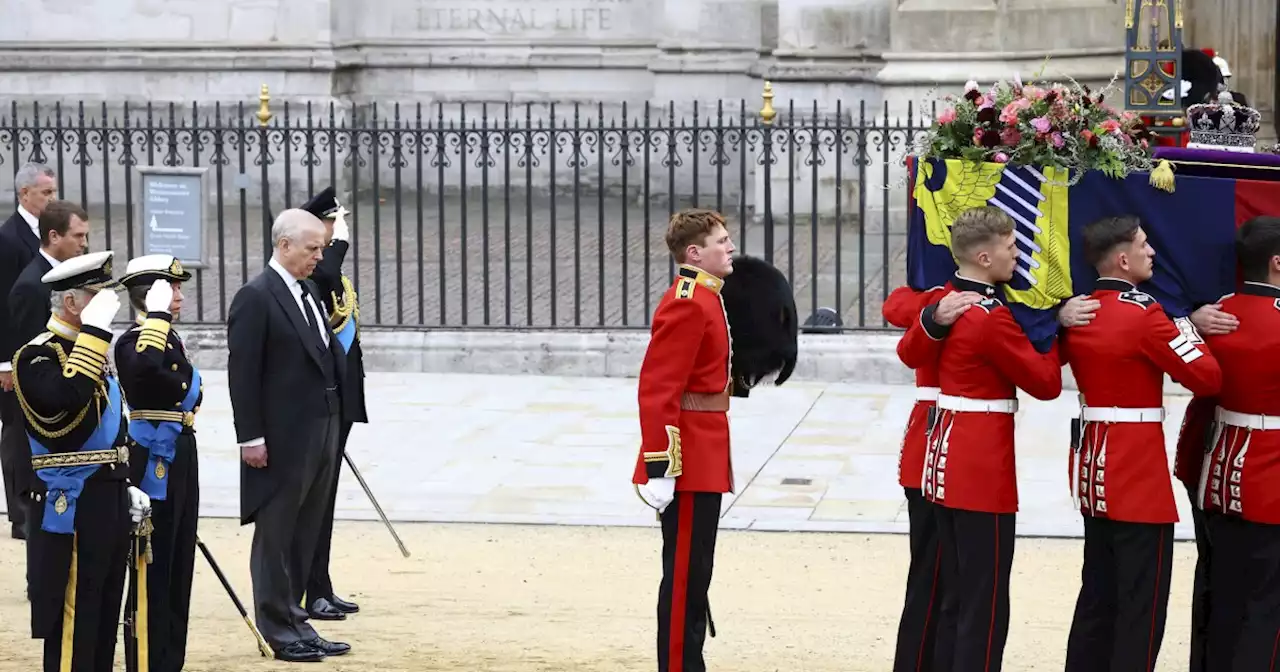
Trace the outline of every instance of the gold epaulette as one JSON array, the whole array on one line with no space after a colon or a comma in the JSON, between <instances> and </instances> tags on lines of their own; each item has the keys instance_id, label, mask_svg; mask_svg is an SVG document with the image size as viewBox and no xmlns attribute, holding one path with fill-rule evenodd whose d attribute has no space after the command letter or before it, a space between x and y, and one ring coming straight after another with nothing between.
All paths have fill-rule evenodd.
<instances>
[{"instance_id":1,"label":"gold epaulette","mask_svg":"<svg viewBox=\"0 0 1280 672\"><path fill-rule=\"evenodd\" d=\"M142 323L136 344L135 349L139 354L149 347L154 348L162 352L165 351L171 324L168 320L149 317Z\"/></svg>"},{"instance_id":2,"label":"gold epaulette","mask_svg":"<svg viewBox=\"0 0 1280 672\"><path fill-rule=\"evenodd\" d=\"M42 416L33 409L23 393L19 368L16 364L28 347L42 347L52 352L58 361L59 369L65 371L69 367L67 355L59 343L51 341L53 334L45 331L20 348L14 357L14 366L12 372L14 390L29 427L36 433L46 438L55 439L66 435L79 426L86 416L89 408L93 403L86 404L66 426L57 427L68 419L68 411L62 411L51 417ZM32 359L33 364L45 355L38 355Z\"/></svg>"}]
</instances>

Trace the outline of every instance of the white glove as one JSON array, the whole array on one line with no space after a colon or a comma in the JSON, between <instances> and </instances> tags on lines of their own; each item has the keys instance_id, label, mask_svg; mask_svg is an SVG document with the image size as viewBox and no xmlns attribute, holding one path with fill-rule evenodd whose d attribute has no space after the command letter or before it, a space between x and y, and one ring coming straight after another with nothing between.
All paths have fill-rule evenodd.
<instances>
[{"instance_id":1,"label":"white glove","mask_svg":"<svg viewBox=\"0 0 1280 672\"><path fill-rule=\"evenodd\" d=\"M646 483L637 487L638 492L645 503L662 513L674 499L675 485L675 478L664 477L651 479Z\"/></svg>"},{"instance_id":2,"label":"white glove","mask_svg":"<svg viewBox=\"0 0 1280 672\"><path fill-rule=\"evenodd\" d=\"M120 307L120 300L114 291L102 290L95 295L82 310L80 317L82 324L96 327L105 331L110 331L110 326Z\"/></svg>"},{"instance_id":3,"label":"white glove","mask_svg":"<svg viewBox=\"0 0 1280 672\"><path fill-rule=\"evenodd\" d=\"M170 281L163 279L157 279L150 288L145 297L145 305L148 312L168 312L173 298L173 290Z\"/></svg>"},{"instance_id":4,"label":"white glove","mask_svg":"<svg viewBox=\"0 0 1280 672\"><path fill-rule=\"evenodd\" d=\"M332 239L335 240L349 241L350 237L349 227L345 220L346 209L340 205L335 217L333 234Z\"/></svg>"},{"instance_id":5,"label":"white glove","mask_svg":"<svg viewBox=\"0 0 1280 672\"><path fill-rule=\"evenodd\" d=\"M143 519L151 516L151 505L149 497L141 490L133 486L129 486L127 490L129 498L129 512L134 523L141 522Z\"/></svg>"}]
</instances>

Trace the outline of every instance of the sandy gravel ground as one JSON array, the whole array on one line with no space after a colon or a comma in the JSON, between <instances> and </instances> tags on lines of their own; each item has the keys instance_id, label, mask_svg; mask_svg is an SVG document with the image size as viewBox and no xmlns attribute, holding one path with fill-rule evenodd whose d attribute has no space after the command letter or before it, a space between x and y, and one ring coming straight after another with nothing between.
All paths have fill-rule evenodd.
<instances>
[{"instance_id":1,"label":"sandy gravel ground","mask_svg":"<svg viewBox=\"0 0 1280 672\"><path fill-rule=\"evenodd\" d=\"M660 537L657 529L421 524L396 527L414 556L404 559L381 524L339 521L334 537L338 592L360 603L363 612L341 623L318 623L322 635L353 644L351 655L329 659L316 669L369 671L619 672L652 670L655 596L660 573ZM844 672L889 670L907 560L906 536L722 531L711 598L718 634L706 647L709 668L718 672ZM1067 633L1079 581L1082 541L1018 539L1013 580L1013 617L1004 670L1062 670ZM191 672L242 672L289 668L259 657L247 628L206 563L198 557L187 670ZM39 670L39 642L28 638L29 609L23 597L23 556L20 541L0 541L0 670ZM1158 670L1186 669L1193 544L1177 543L1168 627ZM252 606L247 560L252 530L226 520L202 520L201 533L248 607ZM123 650L118 648L117 669L123 670Z\"/></svg>"}]
</instances>

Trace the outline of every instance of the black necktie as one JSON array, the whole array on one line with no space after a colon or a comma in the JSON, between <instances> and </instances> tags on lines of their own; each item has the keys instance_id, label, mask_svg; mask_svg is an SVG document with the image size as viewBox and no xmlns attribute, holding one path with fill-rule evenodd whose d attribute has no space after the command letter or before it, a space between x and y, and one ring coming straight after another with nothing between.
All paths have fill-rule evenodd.
<instances>
[{"instance_id":1,"label":"black necktie","mask_svg":"<svg viewBox=\"0 0 1280 672\"><path fill-rule=\"evenodd\" d=\"M300 293L300 297L305 320L313 333L316 333L316 327L310 306L308 304L307 300L308 292L305 284L299 283Z\"/></svg>"}]
</instances>

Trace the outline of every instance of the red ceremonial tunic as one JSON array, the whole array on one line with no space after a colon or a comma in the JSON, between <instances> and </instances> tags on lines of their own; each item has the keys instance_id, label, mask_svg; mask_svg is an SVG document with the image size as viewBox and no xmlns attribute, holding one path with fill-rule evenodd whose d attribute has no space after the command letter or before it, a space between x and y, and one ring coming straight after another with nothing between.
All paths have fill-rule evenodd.
<instances>
[{"instance_id":1,"label":"red ceremonial tunic","mask_svg":"<svg viewBox=\"0 0 1280 672\"><path fill-rule=\"evenodd\" d=\"M633 476L633 484L646 484L650 478L676 477L676 491L713 492L733 492L728 406L731 343L727 319L720 293L724 281L692 266L682 265L671 287L664 294L656 308L651 329L651 339L639 373L638 400L642 441ZM723 410L691 410L707 408L706 395L723 395ZM689 398L690 393L703 397L703 401Z\"/></svg>"},{"instance_id":2,"label":"red ceremonial tunic","mask_svg":"<svg viewBox=\"0 0 1280 672\"><path fill-rule=\"evenodd\" d=\"M1165 372L1196 394L1215 394L1221 385L1221 371L1188 319L1171 320L1154 299L1124 280L1101 278L1091 297L1101 303L1092 322L1066 330L1060 339L1062 358L1070 367L1083 400L1079 445L1071 445L1068 463L1070 488L1083 515L1137 523L1171 523L1179 521L1170 479L1163 428L1163 385Z\"/></svg>"},{"instance_id":3,"label":"red ceremonial tunic","mask_svg":"<svg viewBox=\"0 0 1280 672\"><path fill-rule=\"evenodd\" d=\"M1205 509L1238 516L1255 523L1280 524L1280 359L1275 353L1280 352L1280 288L1258 283L1245 283L1241 291L1222 301L1222 310L1238 317L1241 326L1233 333L1206 337L1208 345L1222 369L1223 385L1216 399L1204 398L1214 404L1211 451L1200 468L1197 502ZM1199 446L1206 446L1201 432Z\"/></svg>"},{"instance_id":4,"label":"red ceremonial tunic","mask_svg":"<svg viewBox=\"0 0 1280 672\"><path fill-rule=\"evenodd\" d=\"M1061 393L1061 369L1056 341L1045 354L1037 352L991 285L957 276L951 282L956 291L975 291L988 297L965 312L947 332L932 321L933 306L927 309L899 343L899 357L909 366L917 366L937 357L940 373L939 415L929 436L924 469L923 488L926 499L951 508L992 513L1016 513L1018 506L1014 438L1014 415L1017 406L1016 389L1021 388L1037 399L1052 400Z\"/></svg>"},{"instance_id":5,"label":"red ceremonial tunic","mask_svg":"<svg viewBox=\"0 0 1280 672\"><path fill-rule=\"evenodd\" d=\"M916 388L916 401L909 416L900 451L898 466L899 484L905 488L921 490L926 446L926 430L930 409L935 406L938 392L938 367L935 361L915 368ZM949 283L920 292L907 286L895 289L886 299L881 311L885 320L894 326L906 329L919 320L920 312L929 305L936 302L953 289Z\"/></svg>"}]
</instances>

